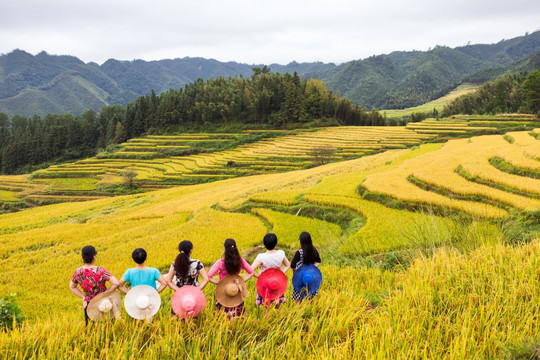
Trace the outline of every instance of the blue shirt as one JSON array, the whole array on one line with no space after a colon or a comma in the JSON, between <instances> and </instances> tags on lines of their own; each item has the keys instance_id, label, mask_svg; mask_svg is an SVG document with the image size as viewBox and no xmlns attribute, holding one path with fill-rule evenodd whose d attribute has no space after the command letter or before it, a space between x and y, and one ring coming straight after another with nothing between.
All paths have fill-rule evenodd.
<instances>
[{"instance_id":1,"label":"blue shirt","mask_svg":"<svg viewBox=\"0 0 540 360\"><path fill-rule=\"evenodd\" d=\"M161 275L158 269L154 268L141 269L133 268L129 268L124 274L122 278L127 282L131 283L132 288L139 285L147 285L151 286L155 289L157 289L156 285L156 281L158 281Z\"/></svg>"}]
</instances>

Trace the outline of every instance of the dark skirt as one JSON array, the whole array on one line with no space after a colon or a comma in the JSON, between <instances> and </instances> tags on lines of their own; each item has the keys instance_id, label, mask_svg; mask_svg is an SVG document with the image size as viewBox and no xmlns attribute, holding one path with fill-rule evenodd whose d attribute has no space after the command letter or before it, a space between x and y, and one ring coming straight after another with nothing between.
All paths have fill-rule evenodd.
<instances>
[{"instance_id":1,"label":"dark skirt","mask_svg":"<svg viewBox=\"0 0 540 360\"><path fill-rule=\"evenodd\" d=\"M282 295L281 297L268 303L268 305L274 305L278 308L281 304L286 302L286 300L285 295ZM257 292L256 301L255 305L266 305L264 300L261 295Z\"/></svg>"},{"instance_id":2,"label":"dark skirt","mask_svg":"<svg viewBox=\"0 0 540 360\"><path fill-rule=\"evenodd\" d=\"M222 311L226 314L231 318L241 317L245 311L244 305L244 301L239 305L235 307L226 307L216 301L216 310L221 311Z\"/></svg>"},{"instance_id":3,"label":"dark skirt","mask_svg":"<svg viewBox=\"0 0 540 360\"><path fill-rule=\"evenodd\" d=\"M307 300L311 299L318 294L315 292L311 294L306 294L306 292L305 290L300 292L297 292L293 287L292 298L294 300L302 300L307 299Z\"/></svg>"}]
</instances>

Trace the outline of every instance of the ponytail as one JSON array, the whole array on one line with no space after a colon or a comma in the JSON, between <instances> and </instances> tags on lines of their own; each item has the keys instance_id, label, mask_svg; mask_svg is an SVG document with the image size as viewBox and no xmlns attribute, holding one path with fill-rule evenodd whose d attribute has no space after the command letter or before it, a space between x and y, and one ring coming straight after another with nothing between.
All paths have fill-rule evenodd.
<instances>
[{"instance_id":1,"label":"ponytail","mask_svg":"<svg viewBox=\"0 0 540 360\"><path fill-rule=\"evenodd\" d=\"M242 264L240 255L236 246L236 241L230 238L225 241L224 245L225 249L224 254L224 263L226 271L231 275L237 274L240 272Z\"/></svg>"},{"instance_id":2,"label":"ponytail","mask_svg":"<svg viewBox=\"0 0 540 360\"><path fill-rule=\"evenodd\" d=\"M188 276L190 265L190 260L189 255L194 246L189 240L185 240L180 243L178 248L180 253L177 256L175 260L173 265L175 272L179 277L184 279Z\"/></svg>"}]
</instances>

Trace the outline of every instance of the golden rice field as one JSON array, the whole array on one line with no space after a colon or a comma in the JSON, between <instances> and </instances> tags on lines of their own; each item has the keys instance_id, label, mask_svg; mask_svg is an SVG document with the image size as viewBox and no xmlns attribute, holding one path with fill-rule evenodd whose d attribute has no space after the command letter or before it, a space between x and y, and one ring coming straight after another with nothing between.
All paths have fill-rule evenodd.
<instances>
[{"instance_id":1,"label":"golden rice field","mask_svg":"<svg viewBox=\"0 0 540 360\"><path fill-rule=\"evenodd\" d=\"M139 190L144 191L180 185L188 185L244 176L298 170L331 162L353 159L389 149L408 148L425 142L442 141L454 137L469 137L476 134L499 133L505 129L523 128L532 130L539 125L538 119L530 116L512 114L500 116L456 116L450 119L428 119L418 123L410 123L405 127L335 127L307 130L247 130L241 133L186 133L174 135L149 135L145 137L132 139L120 145L120 150L112 153L101 153L97 157L66 164L53 165L46 169L37 171L23 180L27 188L13 187L13 180L0 178L0 203L8 210L22 207L69 201L86 201L113 195L125 181L123 174L129 168L136 173L135 183ZM256 134L264 134L262 140L240 145L245 140ZM536 152L534 146L520 155L530 160ZM228 150L219 150L225 143Z\"/></svg>"},{"instance_id":2,"label":"golden rice field","mask_svg":"<svg viewBox=\"0 0 540 360\"><path fill-rule=\"evenodd\" d=\"M177 186L137 194L42 206L0 216L0 296L14 292L27 319L23 327L0 333L0 359L66 358L83 359L244 358L429 359L486 359L510 357L518 349L540 347L540 239L516 246L507 243L499 220L523 211L540 211L540 180L529 175L504 172L492 165L492 158L500 158L515 168L536 171L540 162L539 141L528 130L500 135L487 135L404 148L400 146L377 154L304 169L231 178L190 186ZM255 308L255 280L250 280L246 316L239 321L229 322L213 309L214 286L210 284L204 291L209 302L203 315L191 324L169 321L171 291L162 293L163 305L153 324L147 325L131 321L124 312L122 321L85 328L79 299L69 292L68 283L75 268L81 265L80 248L91 243L98 250L97 263L119 278L133 263L130 252L138 246L148 250L148 264L166 272L177 254L177 244L187 238L194 243L193 257L201 260L207 268L222 255L223 240L232 236L247 259L252 262L267 231L273 231L290 257L298 247L298 234L309 230L322 258L323 287L315 299L296 307L290 299L279 311ZM185 156L174 167L178 169L205 168L209 175L231 160L288 166L299 164L289 158L302 156L302 143L342 144L360 146L359 136L368 136L364 129L332 128L284 136L217 153ZM33 184L26 178L9 178L20 186L48 186L57 196L66 191L83 193L100 181L88 176L75 185L59 177L50 183L38 176ZM163 161L173 157L140 161L136 167L152 179L155 171L174 171ZM125 159L100 159L108 166L103 178L111 181ZM85 172L70 167L84 167L85 161L67 165L62 171ZM382 128L370 128L371 136L388 136ZM104 171L96 162L90 162L92 171ZM402 139L413 130L397 129ZM152 138L164 142L165 137Z\"/></svg>"}]
</instances>

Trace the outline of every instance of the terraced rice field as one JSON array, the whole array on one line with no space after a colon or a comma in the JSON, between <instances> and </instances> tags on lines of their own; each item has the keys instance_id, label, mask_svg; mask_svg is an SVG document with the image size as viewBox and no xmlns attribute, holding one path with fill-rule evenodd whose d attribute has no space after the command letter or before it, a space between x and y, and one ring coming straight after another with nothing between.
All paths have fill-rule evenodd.
<instances>
[{"instance_id":1,"label":"terraced rice field","mask_svg":"<svg viewBox=\"0 0 540 360\"><path fill-rule=\"evenodd\" d=\"M500 245L503 234L495 221L520 210L540 210L539 179L521 172L511 174L496 168L492 158L502 158L514 169L538 170L538 139L528 131L451 140L446 143L429 143L411 148L395 148L373 155L331 163L312 168L234 178L190 186L179 186L131 195L43 206L0 216L0 294L18 292L18 300L29 321L15 332L0 332L0 355L9 358L55 357L62 358L158 358L183 357L248 358L261 353L274 357L290 354L326 358L497 358L513 345L536 339L540 330L538 280L539 240L520 246ZM252 262L268 230L277 233L280 246L291 256L298 247L298 233L309 230L322 257L323 287L316 298L297 307L290 299L278 312L254 307L254 281L249 282L250 297L246 301L247 315L240 321L228 322L213 310L214 287L204 289L209 304L200 319L188 325L170 321L170 291L163 292L163 307L151 325L125 320L84 330L80 300L71 294L67 285L74 269L80 265L80 248L91 243L98 251L97 262L118 277L133 264L130 255L135 247L144 247L149 255L147 263L165 273L177 254L178 242L189 238L194 244L193 256L208 266L222 256L224 238L234 237L242 254ZM223 167L224 161L238 161L242 154L253 161L260 158L256 151L274 151L265 161L284 166L297 163L278 153L301 158L303 141L345 146L345 134L337 141L340 128L288 136L224 152L183 158L182 169L197 165L197 171ZM89 180L69 182L62 179L48 185L59 191L83 191L98 184ZM136 163L149 179L169 167L152 159ZM121 159L104 159L111 167L102 174L111 182ZM55 275L46 281L36 281L36 269L54 269ZM408 253L417 255L407 268L399 263ZM471 252L452 249L454 243L462 242ZM92 343L76 341L81 335L90 336ZM434 211L416 212L414 207L428 208ZM455 212L466 222L456 222ZM325 217L332 213L345 218ZM404 128L401 135L413 132Z\"/></svg>"},{"instance_id":2,"label":"terraced rice field","mask_svg":"<svg viewBox=\"0 0 540 360\"><path fill-rule=\"evenodd\" d=\"M408 211L372 201L374 194L405 203L455 211L481 219L503 218L511 212L540 209L540 180L524 176L507 174L489 165L489 158L506 152L509 163L515 158L522 160L523 152L540 142L526 132L514 132L507 134L516 140L510 144L502 134L452 140L445 144L426 144L414 149L394 149L379 154L303 170L238 178L191 186L176 187L136 195L108 198L80 203L55 204L0 216L0 241L2 278L9 278L23 270L30 259L41 266L50 266L60 258L64 273L76 265L78 258L73 256L86 243L98 244L101 261L110 262L113 273L119 273L125 265L114 265L119 256L129 258L128 250L142 243L152 255L152 263L165 270L172 260L178 242L188 237L198 245L213 244L197 249L197 256L207 264L220 256L222 239L232 236L244 250L257 245L266 231L276 231L285 246L296 246L296 237L300 231L311 229L317 246L330 246L343 255L370 254L410 247L414 237L403 233L403 228L414 228L414 223L435 229L447 229L452 226L446 217ZM337 209L345 209L366 222L363 226L353 221L341 226L319 219L304 217L302 208L314 205ZM460 165L465 172L471 172L468 164L482 163L491 170L472 174L483 181L477 181L455 171ZM18 276L14 281L0 285L0 292L22 290L29 279ZM19 250L27 248L38 249L32 256ZM66 308L73 306L73 299L62 300ZM52 286L63 290L64 281ZM447 235L441 234L439 242L444 243ZM59 299L49 298L49 307ZM251 211L244 211L248 203ZM33 294L25 302L39 295Z\"/></svg>"},{"instance_id":3,"label":"terraced rice field","mask_svg":"<svg viewBox=\"0 0 540 360\"><path fill-rule=\"evenodd\" d=\"M64 187L62 191L73 191L84 183L88 184L87 193L83 192L82 188L74 195L83 196L98 195L102 196L107 194L91 194L90 186L96 186L93 191L98 191L111 185L123 183L122 173L128 168L133 169L137 174L136 180L143 188L148 185L167 187L177 184L192 184L242 176L297 170L313 166L318 152L326 152L321 162L337 161L359 157L382 150L409 147L434 137L434 135L419 134L404 128L392 127L338 127L320 129L316 131L274 131L282 136L239 146L230 150L184 156L168 155L167 151L179 151L191 149L201 143L232 142L246 134L186 134L171 136L148 136L144 138L132 139L123 144L123 150L103 157L86 159L73 163L52 166L47 169L35 172L33 176L36 182L49 184L49 194L39 194L39 196L58 195L59 182L72 183L71 187ZM90 179L98 179L90 185ZM247 131L247 135L258 131ZM75 179L80 179L78 186Z\"/></svg>"},{"instance_id":4,"label":"terraced rice field","mask_svg":"<svg viewBox=\"0 0 540 360\"><path fill-rule=\"evenodd\" d=\"M512 132L507 135L520 140L510 143L501 134L448 141L439 151L423 155L407 161L389 172L368 175L362 185L368 191L381 194L395 199L418 204L425 204L464 211L478 217L498 218L507 216L509 210L536 210L540 208L540 179L506 173L492 166L489 161L503 152L507 161L518 166L525 156L525 152L539 142L527 132Z\"/></svg>"},{"instance_id":5,"label":"terraced rice field","mask_svg":"<svg viewBox=\"0 0 540 360\"><path fill-rule=\"evenodd\" d=\"M31 180L23 179L26 188L12 188L13 181L0 179L0 202L6 203L39 204L67 201L81 201L110 196L114 189L126 181L122 174L129 168L136 173L135 184L143 191L180 185L188 185L251 175L300 170L330 162L352 159L387 150L409 148L425 142L442 141L456 137L469 137L476 134L499 133L510 126L514 128L522 126L530 132L540 123L534 117L519 115L506 115L497 117L463 116L440 120L430 119L417 123L411 123L404 127L334 127L305 131L272 130L273 137L238 146L241 140L258 133L269 132L252 130L236 134L231 133L160 135L150 135L143 138L130 139L119 152L101 154L97 157L66 164L55 165L32 174ZM520 152L514 161L520 161L520 167L534 170L539 151L534 142L524 150ZM463 163L461 169L467 168L472 176L479 175L471 168L478 165ZM220 144L227 144L228 150L216 151ZM509 156L504 149L498 158L504 160ZM523 185L523 191L528 191L534 183ZM520 201L518 197L511 201L508 196L509 206ZM482 208L476 212L481 213L487 211ZM192 155L187 155L191 152L200 152ZM204 149L214 149L210 153Z\"/></svg>"}]
</instances>

